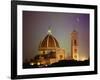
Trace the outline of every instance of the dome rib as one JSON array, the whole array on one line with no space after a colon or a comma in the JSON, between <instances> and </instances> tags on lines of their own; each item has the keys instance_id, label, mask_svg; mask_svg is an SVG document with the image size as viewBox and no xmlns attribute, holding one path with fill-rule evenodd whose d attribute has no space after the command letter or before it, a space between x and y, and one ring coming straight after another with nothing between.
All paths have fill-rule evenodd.
<instances>
[{"instance_id":1,"label":"dome rib","mask_svg":"<svg viewBox=\"0 0 100 80\"><path fill-rule=\"evenodd\" d=\"M47 40L47 46L48 48L48 44L49 42L48 43L49 40L48 38ZM49 38L49 36L47 37Z\"/></svg>"},{"instance_id":2,"label":"dome rib","mask_svg":"<svg viewBox=\"0 0 100 80\"><path fill-rule=\"evenodd\" d=\"M54 44L56 48L56 44L55 39L52 35L52 39L54 40Z\"/></svg>"}]
</instances>

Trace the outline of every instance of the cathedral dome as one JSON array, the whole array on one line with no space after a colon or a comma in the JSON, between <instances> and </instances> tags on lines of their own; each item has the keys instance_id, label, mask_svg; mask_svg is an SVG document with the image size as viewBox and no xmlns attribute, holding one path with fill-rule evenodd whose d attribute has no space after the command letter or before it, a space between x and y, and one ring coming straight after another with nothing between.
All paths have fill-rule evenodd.
<instances>
[{"instance_id":1,"label":"cathedral dome","mask_svg":"<svg viewBox=\"0 0 100 80\"><path fill-rule=\"evenodd\" d=\"M55 37L53 36L52 35L50 30L48 30L48 34L46 36L40 44L39 46L40 50L42 48L59 48L59 44Z\"/></svg>"}]
</instances>

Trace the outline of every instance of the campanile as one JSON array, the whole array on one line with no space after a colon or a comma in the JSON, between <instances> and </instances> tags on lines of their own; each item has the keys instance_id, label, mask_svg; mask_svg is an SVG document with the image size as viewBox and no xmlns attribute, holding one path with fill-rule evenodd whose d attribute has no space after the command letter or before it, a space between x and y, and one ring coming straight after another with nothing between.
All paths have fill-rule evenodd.
<instances>
[{"instance_id":1,"label":"campanile","mask_svg":"<svg viewBox=\"0 0 100 80\"><path fill-rule=\"evenodd\" d=\"M74 60L78 60L78 32L76 30L72 30L74 31L71 33L71 58Z\"/></svg>"}]
</instances>

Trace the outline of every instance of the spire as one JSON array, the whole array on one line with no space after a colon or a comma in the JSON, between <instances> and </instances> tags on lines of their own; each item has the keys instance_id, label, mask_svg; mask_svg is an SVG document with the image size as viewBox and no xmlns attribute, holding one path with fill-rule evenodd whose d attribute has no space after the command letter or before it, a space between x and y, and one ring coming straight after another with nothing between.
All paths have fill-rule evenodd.
<instances>
[{"instance_id":1,"label":"spire","mask_svg":"<svg viewBox=\"0 0 100 80\"><path fill-rule=\"evenodd\" d=\"M52 34L51 29L51 27L49 27L48 30L48 34Z\"/></svg>"}]
</instances>

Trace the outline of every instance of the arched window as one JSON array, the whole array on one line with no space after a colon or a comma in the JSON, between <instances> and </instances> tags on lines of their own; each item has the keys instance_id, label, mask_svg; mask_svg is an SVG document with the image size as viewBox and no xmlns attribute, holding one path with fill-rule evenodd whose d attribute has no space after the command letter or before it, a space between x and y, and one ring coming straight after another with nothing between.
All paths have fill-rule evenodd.
<instances>
[{"instance_id":1,"label":"arched window","mask_svg":"<svg viewBox=\"0 0 100 80\"><path fill-rule=\"evenodd\" d=\"M77 41L75 39L74 41L74 45L76 46L77 45Z\"/></svg>"}]
</instances>

